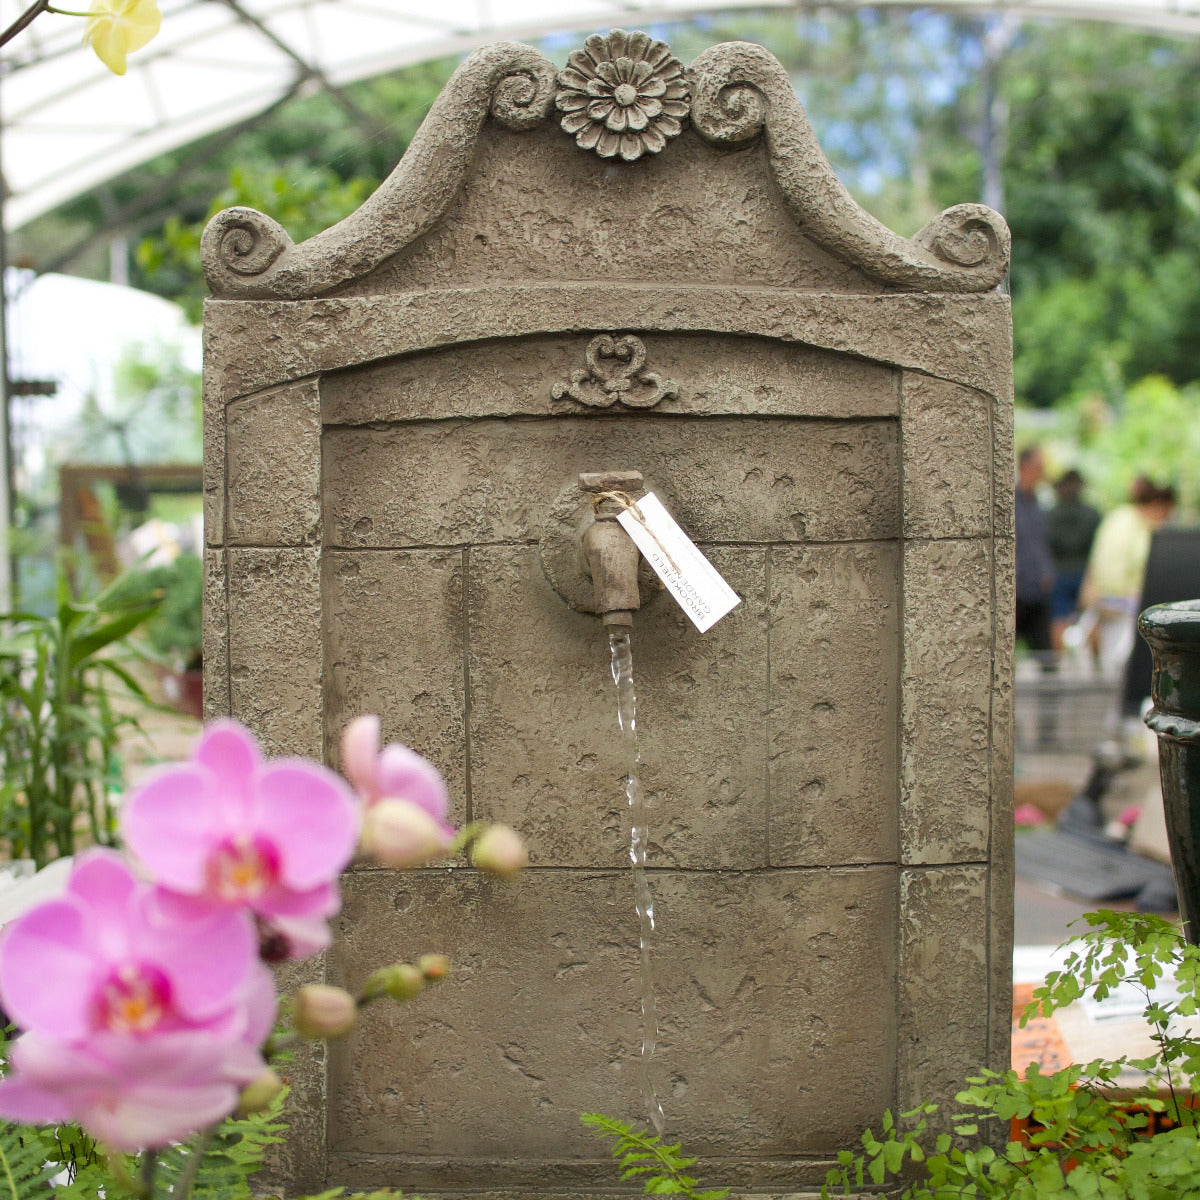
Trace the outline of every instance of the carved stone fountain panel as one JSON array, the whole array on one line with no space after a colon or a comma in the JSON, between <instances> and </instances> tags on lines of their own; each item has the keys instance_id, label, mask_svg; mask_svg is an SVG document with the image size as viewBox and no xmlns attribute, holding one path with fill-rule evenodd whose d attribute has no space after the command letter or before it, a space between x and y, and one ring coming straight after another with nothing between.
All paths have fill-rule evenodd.
<instances>
[{"instance_id":1,"label":"carved stone fountain panel","mask_svg":"<svg viewBox=\"0 0 1200 1200\"><path fill-rule=\"evenodd\" d=\"M585 1196L611 1181L611 1166L576 1120L583 1109L636 1115L637 925L626 877L622 775L601 625L562 579L582 472L638 470L743 599L704 637L648 585L633 630L645 785L655 805L650 858L659 917L660 1089L671 1135L708 1158L708 1176L737 1188L792 1191L820 1184L826 1162L884 1108L952 1089L971 1068L1006 1063L1011 859L1011 354L1007 301L993 290L1007 266L1008 233L998 215L971 203L951 209L907 240L861 211L831 173L783 69L763 48L737 43L708 50L685 69L649 35L618 32L588 40L561 71L534 49L505 43L478 51L456 73L392 176L356 215L299 246L262 214L230 209L208 227L203 254L215 296L206 310L206 686L209 711L238 715L275 751L332 755L343 722L364 709L443 768L454 798L454 820L502 819L528 838L533 867L505 886L466 870L351 871L335 946L317 975L354 986L375 962L444 947L456 971L431 1002L369 1014L356 1040L293 1068L300 1111L276 1171L294 1188L402 1186L431 1196Z\"/></svg>"}]
</instances>

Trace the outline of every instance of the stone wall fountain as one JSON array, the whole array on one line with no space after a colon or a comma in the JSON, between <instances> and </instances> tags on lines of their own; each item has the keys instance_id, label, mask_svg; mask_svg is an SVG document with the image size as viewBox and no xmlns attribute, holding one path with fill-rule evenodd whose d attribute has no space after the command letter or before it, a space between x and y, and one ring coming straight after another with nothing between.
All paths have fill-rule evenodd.
<instances>
[{"instance_id":1,"label":"stone wall fountain","mask_svg":"<svg viewBox=\"0 0 1200 1200\"><path fill-rule=\"evenodd\" d=\"M295 1190L393 1185L429 1196L585 1197L614 1183L606 1151L577 1121L583 1110L642 1119L640 934L628 869L627 745L618 734L607 639L579 550L599 478L636 470L741 596L741 604L703 636L643 570L633 620L642 788L653 815L646 861L658 922L653 959L659 1035L652 1072L670 1136L705 1158L706 1178L742 1189L803 1191L883 1108L949 1092L971 1068L1007 1064L1011 938L1011 349L1007 300L995 290L1007 267L1008 233L1000 217L978 204L953 207L907 240L860 210L829 169L781 65L757 45L717 45L684 69L661 41L619 32L589 39L561 73L535 49L506 42L473 53L450 81L395 172L355 215L299 246L265 216L240 208L217 215L203 239L212 299L206 308L207 707L246 721L272 751L334 757L341 726L363 710L443 768L456 800L455 819L505 820L528 839L533 867L513 886L462 869L352 870L327 978L356 985L369 964L443 947L457 963L453 980L425 1004L370 1014L353 1043L297 1064L294 1083L303 1106L282 1164Z\"/></svg>"}]
</instances>

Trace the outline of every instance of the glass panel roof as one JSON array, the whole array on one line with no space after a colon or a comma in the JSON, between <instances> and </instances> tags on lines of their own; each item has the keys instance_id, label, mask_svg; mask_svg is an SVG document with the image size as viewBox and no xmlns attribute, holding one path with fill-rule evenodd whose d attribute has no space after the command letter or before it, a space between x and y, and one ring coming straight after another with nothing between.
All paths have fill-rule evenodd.
<instances>
[{"instance_id":1,"label":"glass panel roof","mask_svg":"<svg viewBox=\"0 0 1200 1200\"><path fill-rule=\"evenodd\" d=\"M81 42L82 20L43 13L0 54L0 167L7 183L6 224L12 230L86 190L154 156L254 115L296 88L343 84L435 57L460 53L502 37L530 40L567 29L632 28L707 11L794 6L793 0L585 0L571 7L558 0L334 0L162 0L163 30L149 46L131 56L126 77L113 77ZM1200 0L1015 0L999 5L992 0L947 0L936 7L981 11L1009 11L1024 16L1087 16L1156 28L1175 33L1200 34ZM26 7L24 0L0 0L0 22L4 28Z\"/></svg>"}]
</instances>

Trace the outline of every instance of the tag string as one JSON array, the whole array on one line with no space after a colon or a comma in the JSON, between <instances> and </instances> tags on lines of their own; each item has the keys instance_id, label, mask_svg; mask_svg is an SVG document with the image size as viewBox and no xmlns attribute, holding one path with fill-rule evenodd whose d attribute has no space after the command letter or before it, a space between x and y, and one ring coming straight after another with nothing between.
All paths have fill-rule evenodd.
<instances>
[{"instance_id":1,"label":"tag string","mask_svg":"<svg viewBox=\"0 0 1200 1200\"><path fill-rule=\"evenodd\" d=\"M649 526L637 503L628 493L618 490L599 492L592 499L593 509L597 514L602 503L608 501L619 505L623 511L629 512L637 522L647 533L661 552L675 574L682 576L682 573L657 535Z\"/></svg>"}]
</instances>

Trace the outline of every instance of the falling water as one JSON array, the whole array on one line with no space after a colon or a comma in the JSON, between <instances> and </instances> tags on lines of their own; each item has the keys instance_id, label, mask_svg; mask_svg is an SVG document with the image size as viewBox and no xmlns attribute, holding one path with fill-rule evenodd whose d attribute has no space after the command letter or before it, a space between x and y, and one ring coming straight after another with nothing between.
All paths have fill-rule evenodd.
<instances>
[{"instance_id":1,"label":"falling water","mask_svg":"<svg viewBox=\"0 0 1200 1200\"><path fill-rule=\"evenodd\" d=\"M655 926L653 899L645 869L649 836L648 804L638 774L641 761L637 734L636 699L633 681L631 639L628 632L611 632L609 637L612 675L618 691L618 719L625 756L626 775L625 788L630 811L631 836L629 853L635 890L635 903L639 921L640 962L639 967L642 1021L642 1045L640 1061L640 1085L650 1124L658 1134L664 1131L665 1117L654 1087L651 1069L658 1036L657 1010L652 970L652 945Z\"/></svg>"}]
</instances>

